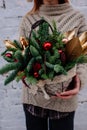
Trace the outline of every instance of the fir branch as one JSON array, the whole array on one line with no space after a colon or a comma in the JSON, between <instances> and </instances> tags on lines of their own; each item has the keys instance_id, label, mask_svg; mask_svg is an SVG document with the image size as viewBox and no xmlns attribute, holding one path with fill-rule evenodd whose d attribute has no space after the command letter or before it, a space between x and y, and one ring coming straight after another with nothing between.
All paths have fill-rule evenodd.
<instances>
[{"instance_id":1,"label":"fir branch","mask_svg":"<svg viewBox=\"0 0 87 130\"><path fill-rule=\"evenodd\" d=\"M57 74L58 73L66 75L67 73L67 72L63 67L58 64L54 65L54 70Z\"/></svg>"},{"instance_id":2,"label":"fir branch","mask_svg":"<svg viewBox=\"0 0 87 130\"><path fill-rule=\"evenodd\" d=\"M24 58L21 51L19 50L17 50L14 55L15 59L17 59L19 62L20 63L23 65L24 63Z\"/></svg>"},{"instance_id":3,"label":"fir branch","mask_svg":"<svg viewBox=\"0 0 87 130\"><path fill-rule=\"evenodd\" d=\"M30 76L26 78L27 83L32 84L36 84L37 83L37 79L32 76Z\"/></svg>"},{"instance_id":4,"label":"fir branch","mask_svg":"<svg viewBox=\"0 0 87 130\"><path fill-rule=\"evenodd\" d=\"M67 71L74 67L76 64L83 63L87 63L87 57L83 55L82 55L79 57L68 63L66 58L68 58L60 54L59 50L64 51L65 51L65 45L62 41L63 37L64 37L62 33L58 31L55 21L53 21L53 27L50 26L49 23L45 22L45 20L39 25L39 22L40 24L40 21L35 24L34 23L33 29L38 26L38 24L40 29L31 31L30 39L26 38L29 42L29 44L25 46L25 48L22 47L22 44L15 40L14 41L15 47L17 48L9 48L5 50L2 54L3 58L7 61L11 63L6 65L0 69L0 74L3 74L8 72L14 70L8 77L5 82L5 85L9 83L15 79L17 76L17 79L18 81L24 77L22 76L26 76L27 81L32 84L32 83L36 83L37 80L42 79L53 79L54 77L54 76L62 74L67 74ZM41 67L38 71L38 76L39 77L35 78L34 71L36 71L34 68L34 64L38 62L39 63ZM51 43L51 48L46 50L44 48L50 44L43 44L47 42ZM10 56L5 54L9 51L10 51ZM64 65L63 63L64 57L66 62ZM19 71L23 72L18 75L17 75ZM18 62L14 62L14 59L18 60L16 61ZM50 31L50 27L52 31L51 33Z\"/></svg>"},{"instance_id":5,"label":"fir branch","mask_svg":"<svg viewBox=\"0 0 87 130\"><path fill-rule=\"evenodd\" d=\"M87 55L83 55L79 56L76 60L76 63L87 63Z\"/></svg>"},{"instance_id":6,"label":"fir branch","mask_svg":"<svg viewBox=\"0 0 87 130\"><path fill-rule=\"evenodd\" d=\"M46 80L46 79L50 78L46 75L48 74L41 74L41 78Z\"/></svg>"},{"instance_id":7,"label":"fir branch","mask_svg":"<svg viewBox=\"0 0 87 130\"><path fill-rule=\"evenodd\" d=\"M14 59L13 58L9 58L5 56L2 57L8 62L14 62Z\"/></svg>"},{"instance_id":8,"label":"fir branch","mask_svg":"<svg viewBox=\"0 0 87 130\"><path fill-rule=\"evenodd\" d=\"M52 24L53 22L53 34L52 34L54 39L60 38L59 37L60 34L62 34L58 31L55 21L53 20Z\"/></svg>"},{"instance_id":9,"label":"fir branch","mask_svg":"<svg viewBox=\"0 0 87 130\"><path fill-rule=\"evenodd\" d=\"M17 40L13 40L15 41L13 42L17 48L18 49L22 50L22 44L20 44Z\"/></svg>"},{"instance_id":10,"label":"fir branch","mask_svg":"<svg viewBox=\"0 0 87 130\"><path fill-rule=\"evenodd\" d=\"M68 62L65 67L66 72L67 71L74 67L75 65L81 63L82 64L83 63L87 63L87 56L86 55L82 55L80 56L72 61L73 62Z\"/></svg>"},{"instance_id":11,"label":"fir branch","mask_svg":"<svg viewBox=\"0 0 87 130\"><path fill-rule=\"evenodd\" d=\"M6 49L3 53L2 51L1 56L5 55L7 51L8 52L11 51L12 52L16 52L18 50L15 48L10 48Z\"/></svg>"},{"instance_id":12,"label":"fir branch","mask_svg":"<svg viewBox=\"0 0 87 130\"><path fill-rule=\"evenodd\" d=\"M37 56L36 58L35 56L35 60L40 62L41 64L42 60L42 57L41 56Z\"/></svg>"},{"instance_id":13,"label":"fir branch","mask_svg":"<svg viewBox=\"0 0 87 130\"><path fill-rule=\"evenodd\" d=\"M27 65L29 61L30 57L29 51L30 52L29 46L27 46L24 52L24 56L23 54L24 58L24 62L26 66Z\"/></svg>"},{"instance_id":14,"label":"fir branch","mask_svg":"<svg viewBox=\"0 0 87 130\"><path fill-rule=\"evenodd\" d=\"M30 45L30 51L33 57L39 56L40 55L39 52L34 46Z\"/></svg>"},{"instance_id":15,"label":"fir branch","mask_svg":"<svg viewBox=\"0 0 87 130\"><path fill-rule=\"evenodd\" d=\"M73 62L68 62L65 67L66 72L67 71L74 67L76 63L76 60L71 61Z\"/></svg>"},{"instance_id":16,"label":"fir branch","mask_svg":"<svg viewBox=\"0 0 87 130\"><path fill-rule=\"evenodd\" d=\"M7 64L0 69L0 74L3 74L8 72L12 70L14 70L20 67L20 63L9 63L11 64Z\"/></svg>"},{"instance_id":17,"label":"fir branch","mask_svg":"<svg viewBox=\"0 0 87 130\"><path fill-rule=\"evenodd\" d=\"M34 37L32 37L31 40L30 44L34 46L36 49L40 50L40 46L39 45Z\"/></svg>"},{"instance_id":18,"label":"fir branch","mask_svg":"<svg viewBox=\"0 0 87 130\"><path fill-rule=\"evenodd\" d=\"M33 63L34 64L35 59L33 58L31 58L27 66L27 70L29 73L32 68Z\"/></svg>"},{"instance_id":19,"label":"fir branch","mask_svg":"<svg viewBox=\"0 0 87 130\"><path fill-rule=\"evenodd\" d=\"M38 37L42 45L46 40L47 42L49 35L49 24L44 22L44 23L39 26L38 35Z\"/></svg>"},{"instance_id":20,"label":"fir branch","mask_svg":"<svg viewBox=\"0 0 87 130\"><path fill-rule=\"evenodd\" d=\"M46 66L51 69L54 69L54 65L48 62L45 62Z\"/></svg>"},{"instance_id":21,"label":"fir branch","mask_svg":"<svg viewBox=\"0 0 87 130\"><path fill-rule=\"evenodd\" d=\"M54 77L54 73L55 75L54 71L50 71L48 75L49 79L53 79Z\"/></svg>"},{"instance_id":22,"label":"fir branch","mask_svg":"<svg viewBox=\"0 0 87 130\"><path fill-rule=\"evenodd\" d=\"M25 72L19 72L21 73L16 76L16 81L19 82L23 77L24 75L25 77Z\"/></svg>"},{"instance_id":23,"label":"fir branch","mask_svg":"<svg viewBox=\"0 0 87 130\"><path fill-rule=\"evenodd\" d=\"M4 85L6 85L10 83L10 82L14 80L18 73L19 69L15 70L14 70L6 79L4 83Z\"/></svg>"},{"instance_id":24,"label":"fir branch","mask_svg":"<svg viewBox=\"0 0 87 130\"><path fill-rule=\"evenodd\" d=\"M39 70L39 75L42 75L44 73L44 69L43 68Z\"/></svg>"},{"instance_id":25,"label":"fir branch","mask_svg":"<svg viewBox=\"0 0 87 130\"><path fill-rule=\"evenodd\" d=\"M52 21L53 27L53 31L54 29L53 33L54 35L57 34L57 35L61 33L58 33L57 27L55 21L54 20Z\"/></svg>"},{"instance_id":26,"label":"fir branch","mask_svg":"<svg viewBox=\"0 0 87 130\"><path fill-rule=\"evenodd\" d=\"M32 37L31 38L35 37L33 38L37 39L38 38L37 35L36 31L34 29L32 32Z\"/></svg>"}]
</instances>

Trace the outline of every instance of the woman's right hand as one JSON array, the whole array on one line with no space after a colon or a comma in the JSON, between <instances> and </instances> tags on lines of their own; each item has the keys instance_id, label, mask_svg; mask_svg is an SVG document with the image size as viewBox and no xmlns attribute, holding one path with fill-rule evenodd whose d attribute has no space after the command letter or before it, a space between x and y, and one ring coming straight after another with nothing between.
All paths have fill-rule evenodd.
<instances>
[{"instance_id":1,"label":"woman's right hand","mask_svg":"<svg viewBox=\"0 0 87 130\"><path fill-rule=\"evenodd\" d=\"M74 78L74 85L72 90L69 90L59 93L54 94L57 95L52 97L52 98L56 98L67 99L71 98L75 95L79 93L80 87L81 85L80 80L78 76L77 74Z\"/></svg>"}]
</instances>

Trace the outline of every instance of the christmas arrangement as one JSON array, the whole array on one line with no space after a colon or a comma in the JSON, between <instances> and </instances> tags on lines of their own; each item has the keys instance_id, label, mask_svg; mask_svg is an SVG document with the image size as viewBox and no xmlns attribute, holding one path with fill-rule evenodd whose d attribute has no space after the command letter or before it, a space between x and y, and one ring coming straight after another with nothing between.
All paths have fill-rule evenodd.
<instances>
[{"instance_id":1,"label":"christmas arrangement","mask_svg":"<svg viewBox=\"0 0 87 130\"><path fill-rule=\"evenodd\" d=\"M87 62L86 53L87 46L86 43L86 39L87 33L82 34L80 37L75 37L74 32L74 30L67 32L64 34L60 33L57 29L55 22L53 22L53 26L51 26L48 22L43 19L41 19L34 24L32 25L30 34L29 38L20 37L20 41L14 40L13 42L9 40L5 40L4 42L6 47L6 50L1 54L3 57L8 63L0 69L0 74L3 74L8 73L8 75L5 81L5 85L6 85L15 79L18 81L22 80L26 87L29 87L30 91L31 92L35 94L39 86L41 88L45 96L45 98L49 99L49 96L45 90L44 86L46 85L50 85L53 90L53 85L51 86L52 82L54 84L56 83L60 85L63 81L65 77L66 82L68 79L67 86L68 86L72 79L72 78L76 73L76 65L79 63L83 63ZM65 45L63 41L64 37L68 38L68 41ZM38 27L37 29L35 28ZM65 76L63 77L60 76Z\"/></svg>"}]
</instances>

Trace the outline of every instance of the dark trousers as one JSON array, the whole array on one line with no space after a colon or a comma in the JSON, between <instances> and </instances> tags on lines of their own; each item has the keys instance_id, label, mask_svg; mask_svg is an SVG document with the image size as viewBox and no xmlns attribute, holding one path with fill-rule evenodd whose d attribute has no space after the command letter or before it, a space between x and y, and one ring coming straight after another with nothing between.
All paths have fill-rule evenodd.
<instances>
[{"instance_id":1,"label":"dark trousers","mask_svg":"<svg viewBox=\"0 0 87 130\"><path fill-rule=\"evenodd\" d=\"M60 119L49 119L48 121L48 117L46 118L42 118L34 116L30 113L27 111L26 106L27 105L24 105L24 109L26 121L26 126L27 130L70 130L74 130L74 116L75 112L72 112L67 116ZM49 129L48 128L49 126Z\"/></svg>"}]
</instances>

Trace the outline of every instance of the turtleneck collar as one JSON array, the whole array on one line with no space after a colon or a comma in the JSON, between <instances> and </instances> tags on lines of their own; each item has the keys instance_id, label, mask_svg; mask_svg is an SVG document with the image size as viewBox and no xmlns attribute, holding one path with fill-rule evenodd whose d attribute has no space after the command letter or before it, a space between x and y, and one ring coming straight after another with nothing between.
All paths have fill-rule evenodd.
<instances>
[{"instance_id":1,"label":"turtleneck collar","mask_svg":"<svg viewBox=\"0 0 87 130\"><path fill-rule=\"evenodd\" d=\"M40 14L44 15L53 16L62 14L68 12L72 9L73 9L71 5L69 3L65 3L63 4L49 5L42 4L39 10Z\"/></svg>"}]
</instances>

